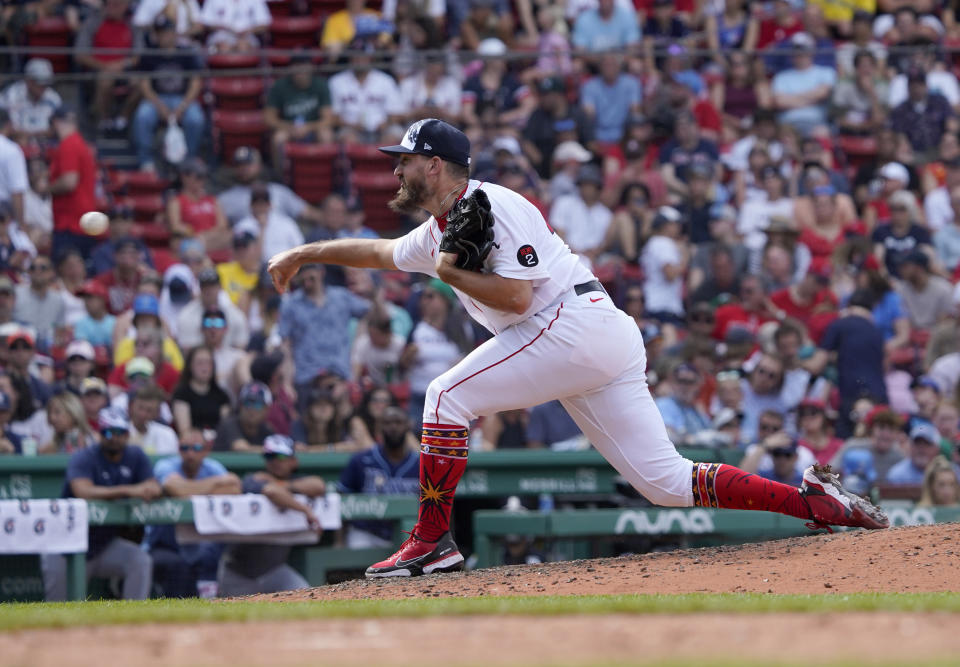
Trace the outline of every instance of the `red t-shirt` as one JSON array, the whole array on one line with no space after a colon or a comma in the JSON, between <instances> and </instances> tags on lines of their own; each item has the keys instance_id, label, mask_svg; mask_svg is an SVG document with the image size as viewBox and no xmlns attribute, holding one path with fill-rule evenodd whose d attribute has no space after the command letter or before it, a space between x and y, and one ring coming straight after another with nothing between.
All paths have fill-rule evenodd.
<instances>
[{"instance_id":1,"label":"red t-shirt","mask_svg":"<svg viewBox=\"0 0 960 667\"><path fill-rule=\"evenodd\" d=\"M803 30L803 26L800 20L794 15L786 27L778 23L775 18L769 18L762 21L759 28L756 48L759 50L784 41L793 35Z\"/></svg>"},{"instance_id":2,"label":"red t-shirt","mask_svg":"<svg viewBox=\"0 0 960 667\"><path fill-rule=\"evenodd\" d=\"M798 304L794 301L789 288L785 288L774 292L770 297L771 302L786 313L790 317L798 320L807 325L815 310L822 304L826 303L836 306L837 302L835 297L830 289L826 288L819 291L815 296L811 304L805 306Z\"/></svg>"},{"instance_id":3,"label":"red t-shirt","mask_svg":"<svg viewBox=\"0 0 960 667\"><path fill-rule=\"evenodd\" d=\"M113 49L132 49L133 43L133 32L126 22L104 19L94 36L93 41L94 49L106 48ZM120 60L127 56L121 53L105 54L93 56L101 62L107 62Z\"/></svg>"},{"instance_id":4,"label":"red t-shirt","mask_svg":"<svg viewBox=\"0 0 960 667\"><path fill-rule=\"evenodd\" d=\"M866 235L866 229L863 223L858 220L843 227L835 238L827 238L817 233L810 227L804 227L801 231L798 242L807 246L811 253L813 259L822 258L829 258L840 244L844 242L848 234L853 235Z\"/></svg>"},{"instance_id":5,"label":"red t-shirt","mask_svg":"<svg viewBox=\"0 0 960 667\"><path fill-rule=\"evenodd\" d=\"M215 227L217 220L216 212L217 201L214 196L208 195L198 199L193 199L181 193L176 198L179 204L182 221L196 233L207 231Z\"/></svg>"},{"instance_id":6,"label":"red t-shirt","mask_svg":"<svg viewBox=\"0 0 960 667\"><path fill-rule=\"evenodd\" d=\"M756 335L762 325L775 319L769 315L760 315L747 311L738 304L728 304L715 309L715 328L712 335L717 340L724 340L731 326L745 329Z\"/></svg>"},{"instance_id":7,"label":"red t-shirt","mask_svg":"<svg viewBox=\"0 0 960 667\"><path fill-rule=\"evenodd\" d=\"M140 278L139 272L130 280L126 282L121 281L114 270L110 270L95 277L94 280L106 288L108 294L107 305L108 311L114 315L118 315L131 308L139 286Z\"/></svg>"},{"instance_id":8,"label":"red t-shirt","mask_svg":"<svg viewBox=\"0 0 960 667\"><path fill-rule=\"evenodd\" d=\"M722 130L722 120L721 116L711 102L705 99L698 100L693 109L693 113L696 120L697 124L701 129L710 130L719 134Z\"/></svg>"},{"instance_id":9,"label":"red t-shirt","mask_svg":"<svg viewBox=\"0 0 960 667\"><path fill-rule=\"evenodd\" d=\"M804 438L798 438L798 446L805 447L811 451L815 457L817 462L822 465L827 465L832 459L843 445L844 441L838 438L832 438L824 449L820 450L814 449Z\"/></svg>"},{"instance_id":10,"label":"red t-shirt","mask_svg":"<svg viewBox=\"0 0 960 667\"><path fill-rule=\"evenodd\" d=\"M172 394L179 380L180 374L169 362L163 361L159 369L155 371L153 378L157 385L169 394ZM125 363L115 367L111 372L107 379L108 384L118 386L125 390L129 387L125 376L126 362Z\"/></svg>"},{"instance_id":11,"label":"red t-shirt","mask_svg":"<svg viewBox=\"0 0 960 667\"><path fill-rule=\"evenodd\" d=\"M85 213L96 209L95 185L96 175L96 164L91 150L79 133L76 132L62 140L52 153L49 179L52 184L64 174L74 172L78 174L78 184L72 192L53 196L52 203L54 230L80 234L84 233L79 224L80 217Z\"/></svg>"}]
</instances>

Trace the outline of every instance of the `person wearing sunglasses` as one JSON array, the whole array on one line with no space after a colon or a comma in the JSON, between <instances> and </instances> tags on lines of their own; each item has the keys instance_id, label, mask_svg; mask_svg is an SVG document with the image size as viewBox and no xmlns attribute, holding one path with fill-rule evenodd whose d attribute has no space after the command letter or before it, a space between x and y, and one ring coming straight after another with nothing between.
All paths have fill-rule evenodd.
<instances>
[{"instance_id":1,"label":"person wearing sunglasses","mask_svg":"<svg viewBox=\"0 0 960 667\"><path fill-rule=\"evenodd\" d=\"M228 392L231 396L235 396L238 389L250 379L249 362L245 352L235 347L228 345L226 341L227 325L227 317L224 311L218 308L205 310L201 318L201 330L203 341L203 345L212 351L217 372L216 380L218 384Z\"/></svg>"},{"instance_id":2,"label":"person wearing sunglasses","mask_svg":"<svg viewBox=\"0 0 960 667\"><path fill-rule=\"evenodd\" d=\"M226 546L218 573L219 595L232 596L300 589L309 587L307 581L286 563L291 549L289 545L234 544ZM243 480L243 493L264 494L276 507L303 513L311 529L321 532L318 519L309 506L299 501L294 494L301 494L311 498L322 496L326 491L324 480L317 476L296 475L298 463L292 438L281 435L270 435L263 443L264 470L246 475Z\"/></svg>"},{"instance_id":3,"label":"person wearing sunglasses","mask_svg":"<svg viewBox=\"0 0 960 667\"><path fill-rule=\"evenodd\" d=\"M698 395L703 383L703 379L699 371L690 363L682 363L672 371L670 384L671 390L669 395L656 399L656 403L663 417L668 434L673 442L677 444L685 443L699 432L710 428L710 419L697 403Z\"/></svg>"},{"instance_id":4,"label":"person wearing sunglasses","mask_svg":"<svg viewBox=\"0 0 960 667\"><path fill-rule=\"evenodd\" d=\"M138 447L128 446L130 424L123 411L109 407L101 410L98 416L98 425L101 438L100 444L80 449L69 458L62 497L92 500L111 500L129 498L148 501L158 498L163 492L154 476L149 457ZM122 579L121 599L147 599L152 585L152 559L139 545L120 536L120 526L90 527L88 548L86 556L86 572L88 577L118 577ZM44 554L41 559L46 600L66 600L66 559L60 554Z\"/></svg>"},{"instance_id":5,"label":"person wearing sunglasses","mask_svg":"<svg viewBox=\"0 0 960 667\"><path fill-rule=\"evenodd\" d=\"M52 341L55 327L64 321L66 304L63 291L57 287L53 263L49 257L39 256L31 262L29 273L29 282L16 286L16 304L14 310L14 319L33 328L39 341Z\"/></svg>"},{"instance_id":6,"label":"person wearing sunglasses","mask_svg":"<svg viewBox=\"0 0 960 667\"><path fill-rule=\"evenodd\" d=\"M150 525L146 529L145 543L154 562L154 579L165 597L215 597L217 590L216 582L218 563L223 550L221 544L212 542L184 545L177 542L173 525ZM184 434L177 447L180 453L157 460L154 466L154 475L167 496L185 498L195 495L233 495L242 493L242 485L238 476L227 471L222 463L208 457L212 444L201 431L192 431Z\"/></svg>"}]
</instances>

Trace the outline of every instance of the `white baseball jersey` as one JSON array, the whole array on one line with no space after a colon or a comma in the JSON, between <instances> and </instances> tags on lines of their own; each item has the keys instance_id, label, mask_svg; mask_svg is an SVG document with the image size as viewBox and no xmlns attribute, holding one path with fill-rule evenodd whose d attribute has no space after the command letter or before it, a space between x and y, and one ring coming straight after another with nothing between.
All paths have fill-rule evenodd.
<instances>
[{"instance_id":1,"label":"white baseball jersey","mask_svg":"<svg viewBox=\"0 0 960 667\"><path fill-rule=\"evenodd\" d=\"M458 290L454 290L467 312L477 321L493 333L498 334L510 326L528 319L556 301L559 296L578 284L591 281L594 277L549 226L537 208L522 196L502 186L470 180L463 196L467 196L479 187L488 195L494 220L495 245L484 265L486 270L506 278L530 280L533 284L533 297L531 305L523 314L508 313L492 309L477 302ZM418 272L437 277L435 263L442 232L435 217L431 218L401 239L394 250L394 264L403 271Z\"/></svg>"}]
</instances>

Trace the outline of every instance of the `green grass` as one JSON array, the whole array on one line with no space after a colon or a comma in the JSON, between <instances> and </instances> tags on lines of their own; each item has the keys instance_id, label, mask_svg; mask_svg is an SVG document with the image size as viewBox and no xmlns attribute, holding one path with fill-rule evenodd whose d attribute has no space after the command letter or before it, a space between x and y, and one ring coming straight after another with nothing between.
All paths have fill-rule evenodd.
<instances>
[{"instance_id":1,"label":"green grass","mask_svg":"<svg viewBox=\"0 0 960 667\"><path fill-rule=\"evenodd\" d=\"M199 600L109 601L59 603L22 603L0 605L0 631L40 628L126 624L305 620L329 618L355 618L470 615L551 615L623 613L634 614L739 613L891 611L960 613L960 593L929 593L907 594L872 593L813 595L726 594L511 597L294 602L214 602Z\"/></svg>"}]
</instances>

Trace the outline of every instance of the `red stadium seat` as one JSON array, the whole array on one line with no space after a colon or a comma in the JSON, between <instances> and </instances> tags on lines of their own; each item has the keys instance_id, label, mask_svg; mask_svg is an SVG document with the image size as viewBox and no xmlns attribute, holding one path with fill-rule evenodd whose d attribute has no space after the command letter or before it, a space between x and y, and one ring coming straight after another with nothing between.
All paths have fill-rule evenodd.
<instances>
[{"instance_id":1,"label":"red stadium seat","mask_svg":"<svg viewBox=\"0 0 960 667\"><path fill-rule=\"evenodd\" d=\"M162 196L154 194L148 194L146 195L130 196L129 201L133 209L134 217L136 222L151 224L156 223L158 219L165 209L164 201Z\"/></svg>"},{"instance_id":2,"label":"red stadium seat","mask_svg":"<svg viewBox=\"0 0 960 667\"><path fill-rule=\"evenodd\" d=\"M212 115L215 142L218 147L218 154L225 159L232 155L236 149L242 146L254 147L263 153L264 141L267 130L262 111L227 111L215 110Z\"/></svg>"},{"instance_id":3,"label":"red stadium seat","mask_svg":"<svg viewBox=\"0 0 960 667\"><path fill-rule=\"evenodd\" d=\"M260 63L260 56L255 54L239 54L218 54L207 56L207 64L210 69L252 69L258 67Z\"/></svg>"},{"instance_id":4,"label":"red stadium seat","mask_svg":"<svg viewBox=\"0 0 960 667\"><path fill-rule=\"evenodd\" d=\"M395 159L389 155L385 154L378 150L376 146L361 144L355 145L348 145L346 149L347 155L351 162L354 173L360 172L369 173L392 173L395 163Z\"/></svg>"},{"instance_id":5,"label":"red stadium seat","mask_svg":"<svg viewBox=\"0 0 960 667\"><path fill-rule=\"evenodd\" d=\"M390 210L387 204L396 194L399 185L396 177L390 172L364 172L355 170L353 174L353 185L358 191L362 201L366 225L383 234L389 234L397 232L401 226L401 219L397 214Z\"/></svg>"},{"instance_id":6,"label":"red stadium seat","mask_svg":"<svg viewBox=\"0 0 960 667\"><path fill-rule=\"evenodd\" d=\"M150 253L154 266L161 275L171 266L179 261L175 254L168 249L163 247L151 247Z\"/></svg>"},{"instance_id":7,"label":"red stadium seat","mask_svg":"<svg viewBox=\"0 0 960 667\"><path fill-rule=\"evenodd\" d=\"M65 19L57 17L42 18L35 23L26 27L26 45L30 47L41 47L46 46L64 48L72 46L72 35L69 25ZM70 56L66 53L46 53L42 52L31 53L30 57L37 57L44 58L50 61L55 72L60 73L68 72L70 68Z\"/></svg>"},{"instance_id":8,"label":"red stadium seat","mask_svg":"<svg viewBox=\"0 0 960 667\"><path fill-rule=\"evenodd\" d=\"M219 110L238 111L247 111L263 109L263 97L266 85L263 79L258 77L221 77L209 79L209 89L214 97L214 107Z\"/></svg>"},{"instance_id":9,"label":"red stadium seat","mask_svg":"<svg viewBox=\"0 0 960 667\"><path fill-rule=\"evenodd\" d=\"M318 38L321 22L317 16L275 17L270 26L271 46L278 49L314 48L318 46Z\"/></svg>"},{"instance_id":10,"label":"red stadium seat","mask_svg":"<svg viewBox=\"0 0 960 667\"><path fill-rule=\"evenodd\" d=\"M286 17L290 16L292 9L292 4L291 0L274 0L268 3L268 8L274 20L281 17Z\"/></svg>"},{"instance_id":11,"label":"red stadium seat","mask_svg":"<svg viewBox=\"0 0 960 667\"><path fill-rule=\"evenodd\" d=\"M109 172L109 180L108 189L115 194L122 194L127 196L158 195L166 191L172 183L168 180L158 177L155 173L146 171L128 171L119 170Z\"/></svg>"},{"instance_id":12,"label":"red stadium seat","mask_svg":"<svg viewBox=\"0 0 960 667\"><path fill-rule=\"evenodd\" d=\"M840 152L845 156L846 162L851 168L857 168L875 157L877 150L876 139L871 136L850 136L840 135L837 140L837 146Z\"/></svg>"},{"instance_id":13,"label":"red stadium seat","mask_svg":"<svg viewBox=\"0 0 960 667\"><path fill-rule=\"evenodd\" d=\"M292 189L301 197L313 204L321 202L330 192L332 188L333 167L334 161L339 153L338 146L327 144L316 144L288 143L285 147L285 153L289 167L289 182Z\"/></svg>"}]
</instances>

